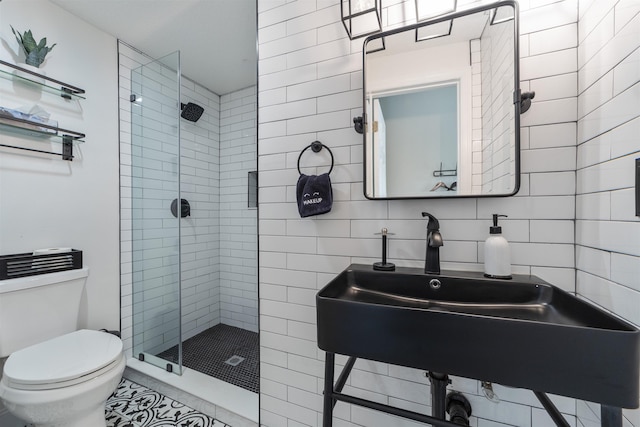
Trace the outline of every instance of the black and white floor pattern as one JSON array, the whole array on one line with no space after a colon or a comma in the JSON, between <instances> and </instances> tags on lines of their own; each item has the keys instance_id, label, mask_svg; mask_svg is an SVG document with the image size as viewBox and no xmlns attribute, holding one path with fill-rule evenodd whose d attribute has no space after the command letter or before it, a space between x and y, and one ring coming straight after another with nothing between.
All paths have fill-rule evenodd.
<instances>
[{"instance_id":1,"label":"black and white floor pattern","mask_svg":"<svg viewBox=\"0 0 640 427\"><path fill-rule=\"evenodd\" d=\"M108 400L106 406L106 415L107 427L231 427L223 423L158 393L140 385L123 378L115 392Z\"/></svg>"}]
</instances>

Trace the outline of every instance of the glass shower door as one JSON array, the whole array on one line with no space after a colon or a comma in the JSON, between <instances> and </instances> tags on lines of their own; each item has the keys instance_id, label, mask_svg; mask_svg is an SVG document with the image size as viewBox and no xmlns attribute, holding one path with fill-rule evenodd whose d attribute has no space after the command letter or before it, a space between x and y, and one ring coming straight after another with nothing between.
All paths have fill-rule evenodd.
<instances>
[{"instance_id":1,"label":"glass shower door","mask_svg":"<svg viewBox=\"0 0 640 427\"><path fill-rule=\"evenodd\" d=\"M172 209L180 199L180 56L178 51L132 70L131 75L132 224L133 308L133 356L179 375L182 371L181 325L180 208Z\"/></svg>"}]
</instances>

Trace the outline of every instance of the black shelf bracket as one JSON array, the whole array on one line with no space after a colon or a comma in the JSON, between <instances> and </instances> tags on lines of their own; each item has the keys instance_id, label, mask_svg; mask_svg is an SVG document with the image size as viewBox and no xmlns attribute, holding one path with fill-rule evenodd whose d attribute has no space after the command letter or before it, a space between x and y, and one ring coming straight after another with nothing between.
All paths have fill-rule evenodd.
<instances>
[{"instance_id":1,"label":"black shelf bracket","mask_svg":"<svg viewBox=\"0 0 640 427\"><path fill-rule=\"evenodd\" d=\"M68 135L63 135L62 151L61 155L63 160L72 161L74 156L73 155L73 148L72 137Z\"/></svg>"},{"instance_id":2,"label":"black shelf bracket","mask_svg":"<svg viewBox=\"0 0 640 427\"><path fill-rule=\"evenodd\" d=\"M61 86L61 97L65 99L70 100L72 99L72 94L73 94L72 90L68 88L63 86L62 88Z\"/></svg>"}]
</instances>

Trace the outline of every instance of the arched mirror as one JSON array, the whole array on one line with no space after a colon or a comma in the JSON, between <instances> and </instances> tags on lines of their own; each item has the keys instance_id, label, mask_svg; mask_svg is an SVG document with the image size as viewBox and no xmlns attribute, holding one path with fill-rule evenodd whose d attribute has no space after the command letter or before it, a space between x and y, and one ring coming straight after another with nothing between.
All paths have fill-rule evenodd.
<instances>
[{"instance_id":1,"label":"arched mirror","mask_svg":"<svg viewBox=\"0 0 640 427\"><path fill-rule=\"evenodd\" d=\"M514 1L503 1L442 16L420 23L368 37L365 41L363 53L364 87L364 119L362 123L364 142L364 194L369 199L391 199L457 197L508 196L518 192L520 181L519 149L520 145L519 126L521 96L519 85L518 7Z\"/></svg>"}]
</instances>

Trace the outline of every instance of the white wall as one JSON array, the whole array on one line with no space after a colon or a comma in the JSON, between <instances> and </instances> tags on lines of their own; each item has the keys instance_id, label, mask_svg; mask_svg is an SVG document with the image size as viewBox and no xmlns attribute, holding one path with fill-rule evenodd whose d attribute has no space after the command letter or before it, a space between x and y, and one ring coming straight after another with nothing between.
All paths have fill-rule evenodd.
<instances>
[{"instance_id":1,"label":"white wall","mask_svg":"<svg viewBox=\"0 0 640 427\"><path fill-rule=\"evenodd\" d=\"M227 324L257 332L258 328L257 247L257 208L248 208L248 172L257 170L257 88L253 86L221 96L220 127L220 293L221 323Z\"/></svg>"},{"instance_id":2,"label":"white wall","mask_svg":"<svg viewBox=\"0 0 640 427\"><path fill-rule=\"evenodd\" d=\"M0 58L11 63L24 62L24 54L19 49L10 25L22 32L31 29L37 40L47 36L48 44L58 43L40 68L49 76L86 90L86 100L66 101L60 97L15 83L10 80L0 79L0 105L12 108L36 103L51 113L51 118L59 122L59 126L87 134L86 142L74 148L74 160L69 162L55 156L34 154L10 149L0 150L0 254L28 252L38 248L57 247L71 247L83 250L84 264L90 268L83 308L82 326L97 329L102 328L119 329L118 170L117 63L115 39L45 0L22 1L18 0L5 0L0 3ZM45 141L29 142L0 131L0 143L21 145L46 150L60 151L60 145Z\"/></svg>"},{"instance_id":3,"label":"white wall","mask_svg":"<svg viewBox=\"0 0 640 427\"><path fill-rule=\"evenodd\" d=\"M640 219L635 216L634 183L635 159L640 158L640 17L640 2L627 0L613 1L579 0L578 53L578 129L576 221L576 261L578 294L623 317L636 325L640 325ZM599 419L599 409L597 405L578 402L578 413L582 425L591 426L594 419ZM640 410L625 410L624 414L631 426L640 426Z\"/></svg>"},{"instance_id":4,"label":"white wall","mask_svg":"<svg viewBox=\"0 0 640 427\"><path fill-rule=\"evenodd\" d=\"M409 32L408 37L413 49L409 51L401 45L397 49L398 53L394 53L393 49L379 51L367 55L367 81L367 97L376 96L383 92L398 92L402 89L409 90L452 80L468 72L469 64L470 46L468 42L461 42L444 45L431 45L429 41L423 41L415 47L414 32ZM395 77L394 71L400 69L405 71L401 78ZM401 33L398 37L408 38L406 34ZM439 58L435 62L434 58Z\"/></svg>"},{"instance_id":5,"label":"white wall","mask_svg":"<svg viewBox=\"0 0 640 427\"><path fill-rule=\"evenodd\" d=\"M41 68L48 76L86 90L86 100L67 101L58 96L4 78L0 78L0 106L12 108L37 104L51 113L51 119L59 121L59 126L86 134L86 142L74 148L75 159L70 163L58 156L34 154L8 148L0 148L0 255L30 252L37 248L70 247L83 250L83 262L90 270L81 309L80 327L119 329L118 179L116 40L45 0L35 0L28 3L18 0L5 0L0 3L0 59L12 63L23 62L24 58L12 33L10 25L22 32L31 29L38 41L46 36L49 44L58 43ZM59 153L61 145L44 140L35 141L13 136L0 130L0 144L15 145ZM0 403L0 423L13 423L13 419ZM19 327L19 318L9 327ZM0 65L2 71L12 71Z\"/></svg>"},{"instance_id":6,"label":"white wall","mask_svg":"<svg viewBox=\"0 0 640 427\"><path fill-rule=\"evenodd\" d=\"M179 123L181 143L180 162L181 196L190 202L192 216L181 219L182 335L184 340L220 322L219 246L219 139L220 97L183 76L180 98L183 103L194 102L205 109L201 118L195 123L176 117L166 121L166 125ZM136 311L137 321L150 318L160 319L173 299L162 301L158 285L144 293L136 287L135 296L132 282L135 274L140 281L144 278L141 271L134 271L132 247L132 215L131 192L132 156L141 155L132 151L131 120L131 70L151 62L150 58L123 43L119 43L120 89L121 210L122 222L122 324L126 350L130 353L132 346L132 299L145 299L145 313ZM150 227L146 227L144 235L135 237L144 240L144 247L161 248L165 239L169 240L168 252L164 254L166 260L170 259L175 241L177 223L170 211L171 202L175 196L175 191L166 193L164 199L150 200L149 209ZM154 179L147 184L157 184L162 176L157 170L170 171L175 170L175 141L163 146L167 151L145 152L144 168ZM157 352L177 344L177 331L169 332L158 325L155 329L149 328L144 339ZM152 256L145 268L144 275L162 279L167 273L163 256ZM168 287L176 290L175 275ZM177 176L173 176L172 183L177 185ZM158 122L150 122L152 126L158 126ZM165 163L164 167L158 163L163 159ZM169 89L164 88L162 93L168 93ZM154 219L158 226L154 231ZM165 344L165 337L171 338Z\"/></svg>"},{"instance_id":7,"label":"white wall","mask_svg":"<svg viewBox=\"0 0 640 427\"><path fill-rule=\"evenodd\" d=\"M383 227L396 234L389 241L390 261L400 265L422 267L427 226L420 214L424 209L439 218L445 244L441 251L442 268L482 270L483 246L493 212L510 215L503 225L505 236L511 241L513 272L534 274L569 291L575 291L574 242L577 94L577 1L521 0L521 89L537 91L533 106L522 118L522 188L515 198L405 201L367 201L362 194L362 139L353 129L352 117L362 114L362 40L348 41L341 20L338 0L294 1L259 0L259 81L260 259L261 397L261 423L267 426L317 426L321 424L324 353L316 347L315 293L351 262L371 263L379 259L379 238L373 235ZM429 414L429 383L421 371L359 360L344 391L351 394ZM316 138L333 149L336 165L332 174L334 205L330 214L300 220L295 204L296 162L299 151ZM502 402L495 404L482 397L478 382L455 378L452 387L469 395L474 411L473 423L480 427L508 425L546 427L553 424L531 392L494 386ZM335 425L378 427L393 425L414 426L419 425L361 408L338 403ZM413 1L384 2L383 25L386 29L414 18ZM320 153L307 159L303 173L315 173L326 168L330 159ZM553 398L572 425L576 424L574 399ZM470 2L457 2L461 8Z\"/></svg>"}]
</instances>

